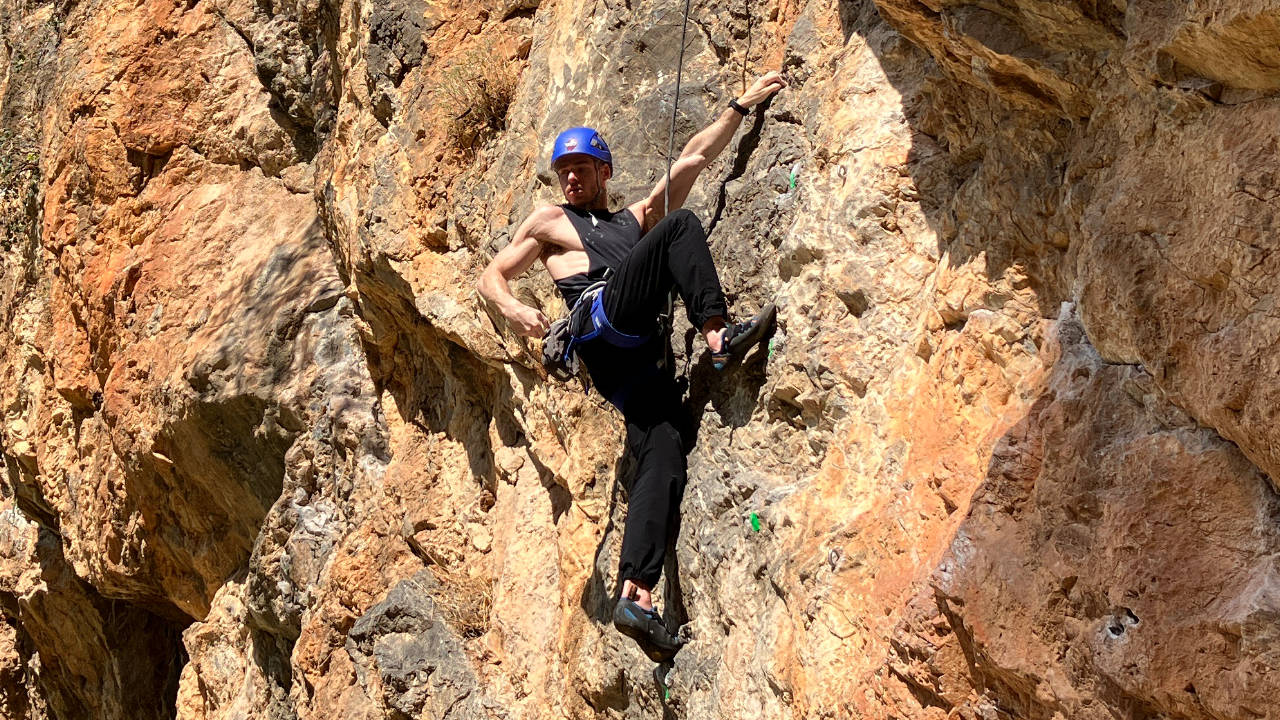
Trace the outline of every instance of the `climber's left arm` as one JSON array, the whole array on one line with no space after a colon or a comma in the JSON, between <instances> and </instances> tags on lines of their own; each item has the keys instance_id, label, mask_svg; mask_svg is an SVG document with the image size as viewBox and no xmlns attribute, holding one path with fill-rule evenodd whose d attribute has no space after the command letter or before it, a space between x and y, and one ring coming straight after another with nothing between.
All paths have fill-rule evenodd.
<instances>
[{"instance_id":1,"label":"climber's left arm","mask_svg":"<svg viewBox=\"0 0 1280 720\"><path fill-rule=\"evenodd\" d=\"M742 114L728 106L714 122L691 138L671 167L670 201L672 210L682 207L697 177L723 151L741 124ZM648 231L668 213L664 203L668 179L665 172L648 197L630 206L631 211L640 220L644 230ZM778 72L774 71L761 76L736 102L745 109L749 109L763 101L784 87L786 83Z\"/></svg>"}]
</instances>

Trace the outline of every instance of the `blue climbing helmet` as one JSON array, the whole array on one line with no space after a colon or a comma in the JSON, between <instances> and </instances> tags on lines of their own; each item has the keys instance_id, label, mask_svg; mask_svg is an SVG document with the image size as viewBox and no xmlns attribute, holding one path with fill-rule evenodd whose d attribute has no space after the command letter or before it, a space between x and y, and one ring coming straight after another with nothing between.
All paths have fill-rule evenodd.
<instances>
[{"instance_id":1,"label":"blue climbing helmet","mask_svg":"<svg viewBox=\"0 0 1280 720\"><path fill-rule=\"evenodd\" d=\"M587 127L574 127L561 132L556 139L553 148L551 159L553 169L558 159L568 154L585 154L598 159L604 162L612 167L612 155L606 143L595 129Z\"/></svg>"}]
</instances>

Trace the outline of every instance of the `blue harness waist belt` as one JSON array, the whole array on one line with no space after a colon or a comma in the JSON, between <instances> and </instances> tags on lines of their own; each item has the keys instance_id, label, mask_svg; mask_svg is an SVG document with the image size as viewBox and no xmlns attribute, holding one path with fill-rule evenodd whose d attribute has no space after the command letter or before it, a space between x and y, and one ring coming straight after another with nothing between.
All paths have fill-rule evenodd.
<instances>
[{"instance_id":1,"label":"blue harness waist belt","mask_svg":"<svg viewBox=\"0 0 1280 720\"><path fill-rule=\"evenodd\" d=\"M612 326L607 317L603 304L603 295L604 283L600 282L586 290L575 305L575 309L586 302L590 302L590 316L591 329L582 335L572 335L563 356L567 359L576 346L599 338L619 348L633 348L643 345L652 338L652 334L639 336L623 333Z\"/></svg>"}]
</instances>

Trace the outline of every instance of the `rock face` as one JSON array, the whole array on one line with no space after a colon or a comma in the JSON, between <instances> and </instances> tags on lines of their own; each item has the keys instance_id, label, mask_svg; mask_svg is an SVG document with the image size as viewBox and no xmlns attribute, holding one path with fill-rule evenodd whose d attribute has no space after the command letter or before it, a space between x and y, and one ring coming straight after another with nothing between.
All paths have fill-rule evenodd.
<instances>
[{"instance_id":1,"label":"rock face","mask_svg":"<svg viewBox=\"0 0 1280 720\"><path fill-rule=\"evenodd\" d=\"M1266 2L813 2L694 5L675 126L681 140L710 122L756 73L781 68L792 84L747 121L686 203L702 217L731 303L742 315L776 299L780 324L769 348L717 374L683 325L672 338L700 435L659 605L692 634L661 694L641 653L608 625L626 504L620 418L597 397L545 378L536 343L520 338L472 290L476 275L535 206L560 200L544 157L551 137L570 124L599 126L616 153L615 203L646 193L664 169L681 28L680 7L649 1L477 3L233 0L52 3L0 0L0 411L0 716L17 718L356 719L391 718L1280 718L1280 501L1277 497L1280 317L1276 316L1280 7ZM555 316L564 308L544 274L517 281L516 295Z\"/></svg>"},{"instance_id":2,"label":"rock face","mask_svg":"<svg viewBox=\"0 0 1280 720\"><path fill-rule=\"evenodd\" d=\"M1280 690L1280 677L1272 671L1278 634L1275 555L1280 537L1280 505L1266 478L1234 447L1160 400L1152 377L1134 366L1105 364L1085 342L1078 327L1063 322L1059 340L1064 344L1044 395L996 447L989 476L972 498L971 513L934 576L937 603L978 680L1012 716L1024 717L1112 718L1117 708L1149 717L1267 717ZM1184 532L1187 525L1203 528L1199 533Z\"/></svg>"}]
</instances>

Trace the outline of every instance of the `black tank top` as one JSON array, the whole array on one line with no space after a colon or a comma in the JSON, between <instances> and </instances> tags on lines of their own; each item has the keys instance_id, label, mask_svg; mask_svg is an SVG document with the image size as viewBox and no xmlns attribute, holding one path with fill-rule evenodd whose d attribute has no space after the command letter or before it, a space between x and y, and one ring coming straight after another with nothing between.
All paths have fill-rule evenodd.
<instances>
[{"instance_id":1,"label":"black tank top","mask_svg":"<svg viewBox=\"0 0 1280 720\"><path fill-rule=\"evenodd\" d=\"M584 291L594 283L603 279L607 270L616 269L627 256L642 236L642 228L628 208L613 213L606 210L582 210L566 204L561 206L580 237L590 262L588 272L575 274L555 281L568 306L572 308Z\"/></svg>"}]
</instances>

